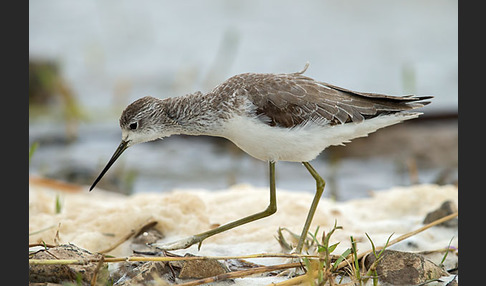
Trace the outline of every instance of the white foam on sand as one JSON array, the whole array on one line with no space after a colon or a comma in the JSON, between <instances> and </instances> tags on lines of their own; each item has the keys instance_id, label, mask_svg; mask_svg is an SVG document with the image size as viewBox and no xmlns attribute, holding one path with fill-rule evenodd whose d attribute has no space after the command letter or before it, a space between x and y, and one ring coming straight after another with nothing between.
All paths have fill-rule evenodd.
<instances>
[{"instance_id":1,"label":"white foam on sand","mask_svg":"<svg viewBox=\"0 0 486 286\"><path fill-rule=\"evenodd\" d=\"M207 230L213 225L226 223L263 210L267 207L269 200L269 188L258 188L247 185L238 185L222 191L190 190L176 190L164 193L140 193L129 196L119 195L97 189L91 192L85 191L70 193L30 183L29 188L29 233L52 227L44 231L29 236L29 243L43 241L49 244L62 243L72 243L93 252L100 251L113 245L132 230L138 228L151 219L158 221L155 228L166 236L161 242L168 242ZM456 186L417 185L408 187L395 187L385 191L373 192L370 198L338 202L325 198L321 199L310 230L312 232L320 225L319 239L324 229L327 233L332 227L335 220L344 229L335 231L330 243L341 242L334 254L340 254L350 246L350 235L358 242L359 252L372 249L365 232L371 237L376 246L383 245L393 232L392 239L423 226L422 222L427 213L436 209L447 199L458 205L458 190ZM298 234L300 233L314 194L302 192L292 192L277 188L277 198L278 210L274 215L236 228L214 236L205 240L199 252L196 246L176 252L182 254L189 252L198 255L238 255L283 252L275 238L279 227L285 227ZM414 251L434 250L447 247L453 237L451 245L458 246L458 228L434 227L393 246L391 249ZM132 254L128 242L108 253L115 256L128 256ZM55 213L56 195L60 198L62 209L60 213ZM272 259L260 259L252 261L263 264L274 263Z\"/></svg>"}]
</instances>

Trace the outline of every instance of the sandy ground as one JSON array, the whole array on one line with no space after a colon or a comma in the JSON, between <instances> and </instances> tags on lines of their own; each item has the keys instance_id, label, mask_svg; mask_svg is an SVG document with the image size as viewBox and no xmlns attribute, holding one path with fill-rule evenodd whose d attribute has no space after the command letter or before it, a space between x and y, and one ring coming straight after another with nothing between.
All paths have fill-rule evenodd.
<instances>
[{"instance_id":1,"label":"sandy ground","mask_svg":"<svg viewBox=\"0 0 486 286\"><path fill-rule=\"evenodd\" d=\"M113 245L122 237L151 219L157 220L156 229L166 236L159 242L168 242L209 229L212 225L225 223L265 209L268 204L268 188L256 188L249 185L236 185L227 190L216 191L196 190L176 190L166 193L141 193L129 196L120 195L98 189L91 192L84 186L68 191L64 188L40 183L31 179L29 189L29 243L44 241L49 244L72 243L91 252L101 251ZM371 237L376 246L383 245L392 233L392 239L423 226L422 222L427 213L436 209L447 199L458 204L458 188L452 185L417 185L408 187L395 187L385 191L373 192L370 198L338 202L322 198L311 227L312 232L319 226L321 230L330 230L336 220L343 229L334 233L330 243L341 242L335 251L337 255L348 248L351 234L357 241L359 252L372 248L364 233ZM278 210L276 214L215 236L205 240L200 251L195 246L176 252L182 254L189 252L198 255L238 255L260 253L275 253L283 251L275 238L279 227L285 227L296 233L300 232L313 197L311 193L297 193L277 188ZM452 246L458 246L458 227L434 227L391 247L391 249L409 251L424 251L446 248L452 238ZM128 241L110 252L113 256L128 256L132 254ZM56 196L62 204L60 213L55 214ZM253 262L264 264L274 261L261 259ZM248 278L248 285L256 285L255 278ZM245 285L242 278L239 285ZM265 280L263 285L272 281Z\"/></svg>"}]
</instances>

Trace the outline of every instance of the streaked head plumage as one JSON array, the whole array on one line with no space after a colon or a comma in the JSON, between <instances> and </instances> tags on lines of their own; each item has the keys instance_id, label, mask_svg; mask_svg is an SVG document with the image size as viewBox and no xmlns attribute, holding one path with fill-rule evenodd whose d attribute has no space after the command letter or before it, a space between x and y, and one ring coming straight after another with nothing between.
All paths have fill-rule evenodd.
<instances>
[{"instance_id":1,"label":"streaked head plumage","mask_svg":"<svg viewBox=\"0 0 486 286\"><path fill-rule=\"evenodd\" d=\"M122 131L122 140L129 142L128 146L143 142L151 141L161 137L158 122L162 120L161 116L162 116L164 108L159 99L150 96L146 96L135 101L126 107L119 120L120 127Z\"/></svg>"}]
</instances>

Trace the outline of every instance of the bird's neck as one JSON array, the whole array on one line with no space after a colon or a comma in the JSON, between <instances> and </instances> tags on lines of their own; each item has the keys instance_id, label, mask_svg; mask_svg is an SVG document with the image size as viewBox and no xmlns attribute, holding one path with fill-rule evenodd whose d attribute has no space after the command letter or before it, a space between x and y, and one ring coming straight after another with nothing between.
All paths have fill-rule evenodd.
<instances>
[{"instance_id":1,"label":"bird's neck","mask_svg":"<svg viewBox=\"0 0 486 286\"><path fill-rule=\"evenodd\" d=\"M169 117L173 119L176 123L179 134L196 135L207 135L218 136L218 133L221 128L222 117L224 116L220 107L220 101L211 94L202 94L201 91L183 96L164 99Z\"/></svg>"}]
</instances>

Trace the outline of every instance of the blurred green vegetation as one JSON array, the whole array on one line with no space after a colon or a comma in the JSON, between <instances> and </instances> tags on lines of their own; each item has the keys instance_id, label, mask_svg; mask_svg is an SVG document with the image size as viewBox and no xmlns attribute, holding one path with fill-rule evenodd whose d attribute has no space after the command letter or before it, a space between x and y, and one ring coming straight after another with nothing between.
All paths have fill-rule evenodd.
<instances>
[{"instance_id":1,"label":"blurred green vegetation","mask_svg":"<svg viewBox=\"0 0 486 286\"><path fill-rule=\"evenodd\" d=\"M78 125L80 120L87 120L79 104L74 93L66 80L62 77L58 62L51 60L37 60L29 59L29 120L33 120L42 116L47 116L55 120L62 120L65 125L66 138L70 142L78 138Z\"/></svg>"}]
</instances>

